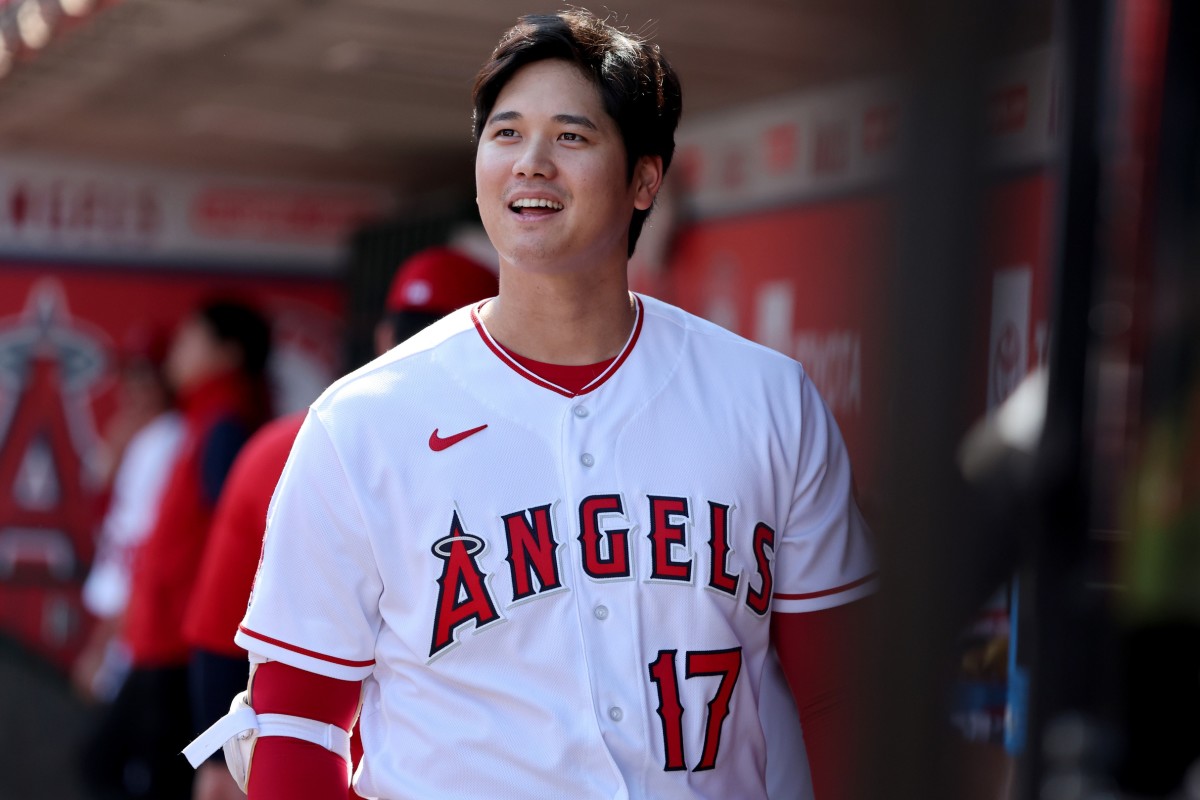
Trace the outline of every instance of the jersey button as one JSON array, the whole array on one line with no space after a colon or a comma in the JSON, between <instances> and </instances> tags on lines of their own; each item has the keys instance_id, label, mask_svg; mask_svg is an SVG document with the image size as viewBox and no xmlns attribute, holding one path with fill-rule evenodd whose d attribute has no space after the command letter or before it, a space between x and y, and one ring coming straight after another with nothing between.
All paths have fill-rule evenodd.
<instances>
[{"instance_id":1,"label":"jersey button","mask_svg":"<svg viewBox=\"0 0 1200 800\"><path fill-rule=\"evenodd\" d=\"M589 453L584 453L580 458L581 463L586 467L591 467L595 464L595 459L593 455Z\"/></svg>"},{"instance_id":2,"label":"jersey button","mask_svg":"<svg viewBox=\"0 0 1200 800\"><path fill-rule=\"evenodd\" d=\"M605 605L599 605L594 608L594 615L596 619L601 620L607 619L609 615L609 611Z\"/></svg>"},{"instance_id":3,"label":"jersey button","mask_svg":"<svg viewBox=\"0 0 1200 800\"><path fill-rule=\"evenodd\" d=\"M588 416L589 413L588 408L582 405L578 405L573 408L573 412L575 416L582 419Z\"/></svg>"},{"instance_id":4,"label":"jersey button","mask_svg":"<svg viewBox=\"0 0 1200 800\"><path fill-rule=\"evenodd\" d=\"M614 706L609 709L608 714L610 718L615 722L620 722L623 718L623 710L619 707Z\"/></svg>"}]
</instances>

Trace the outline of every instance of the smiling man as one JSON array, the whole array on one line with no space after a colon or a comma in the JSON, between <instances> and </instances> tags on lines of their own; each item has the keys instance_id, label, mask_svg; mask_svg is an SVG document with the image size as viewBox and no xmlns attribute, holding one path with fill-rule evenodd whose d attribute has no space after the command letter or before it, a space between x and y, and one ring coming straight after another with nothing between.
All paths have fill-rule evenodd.
<instances>
[{"instance_id":1,"label":"smiling man","mask_svg":"<svg viewBox=\"0 0 1200 800\"><path fill-rule=\"evenodd\" d=\"M362 796L388 798L762 798L794 795L802 788L768 774L801 760L799 741L776 741L781 715L796 715L776 663L781 663L802 718L817 800L846 796L849 770L844 641L874 577L867 532L852 498L850 469L837 426L798 363L628 288L626 265L670 163L682 100L678 80L658 48L581 11L523 18L501 41L475 82L476 178L480 215L499 256L499 296L460 310L330 388L311 408L274 496L254 595L237 637L254 664L249 694L210 739L258 727L248 783L250 797L344 797L348 781L344 734L360 710L364 757L353 784ZM249 736L228 746L235 773L249 765Z\"/></svg>"}]
</instances>

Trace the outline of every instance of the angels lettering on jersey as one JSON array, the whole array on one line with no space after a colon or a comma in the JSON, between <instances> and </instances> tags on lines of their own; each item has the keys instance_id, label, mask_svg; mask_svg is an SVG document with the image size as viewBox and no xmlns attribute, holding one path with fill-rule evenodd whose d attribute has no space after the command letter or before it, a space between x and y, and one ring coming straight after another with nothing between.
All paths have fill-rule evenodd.
<instances>
[{"instance_id":1,"label":"angels lettering on jersey","mask_svg":"<svg viewBox=\"0 0 1200 800\"><path fill-rule=\"evenodd\" d=\"M550 503L502 514L498 530L480 536L467 527L458 509L451 510L448 531L431 544L430 553L442 563L428 659L432 660L457 644L469 623L477 633L503 618L492 580L479 561L491 541L502 542L512 594L511 607L564 590L562 558L576 558L588 579L599 582L637 579L652 582L693 584L698 581L763 618L770 607L775 529L761 520L754 522L751 538L755 571L748 576L729 571L732 505L710 500L697 504L704 523L697 526L691 501L685 497L646 495L644 499L650 547L649 563L640 568L634 561L636 528L630 523L626 503L619 493L587 496L574 510L577 536L567 543L555 528L556 504ZM706 536L697 537L697 528L705 528Z\"/></svg>"}]
</instances>

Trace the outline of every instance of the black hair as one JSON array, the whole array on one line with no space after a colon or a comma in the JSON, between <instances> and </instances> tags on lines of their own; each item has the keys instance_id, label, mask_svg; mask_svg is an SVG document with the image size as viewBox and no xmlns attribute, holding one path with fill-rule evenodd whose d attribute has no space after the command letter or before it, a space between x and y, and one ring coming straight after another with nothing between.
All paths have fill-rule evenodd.
<instances>
[{"instance_id":1,"label":"black hair","mask_svg":"<svg viewBox=\"0 0 1200 800\"><path fill-rule=\"evenodd\" d=\"M258 377L264 375L271 345L270 327L263 315L248 305L232 300L213 300L200 307L198 314L208 325L221 342L235 345L240 350L242 357L241 370L249 376Z\"/></svg>"},{"instance_id":2,"label":"black hair","mask_svg":"<svg viewBox=\"0 0 1200 800\"><path fill-rule=\"evenodd\" d=\"M473 91L474 133L477 141L503 87L521 67L541 60L558 59L574 64L595 84L607 113L617 124L626 150L627 179L632 181L636 164L645 155L661 157L664 176L671 162L675 146L674 135L682 110L682 94L679 79L657 45L622 31L583 9L572 9L553 15L525 15L505 34L476 78ZM629 232L628 255L632 255L649 210L634 209Z\"/></svg>"}]
</instances>

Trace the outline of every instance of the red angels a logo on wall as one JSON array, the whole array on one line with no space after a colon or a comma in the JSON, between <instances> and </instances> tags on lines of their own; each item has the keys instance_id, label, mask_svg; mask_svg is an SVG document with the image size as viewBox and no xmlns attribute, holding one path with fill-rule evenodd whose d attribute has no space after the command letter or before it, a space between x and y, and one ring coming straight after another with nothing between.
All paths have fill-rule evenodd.
<instances>
[{"instance_id":1,"label":"red angels a logo on wall","mask_svg":"<svg viewBox=\"0 0 1200 800\"><path fill-rule=\"evenodd\" d=\"M92 555L95 515L93 483L88 461L97 440L90 398L105 374L105 334L71 319L63 289L57 281L49 280L33 285L22 313L0 320L0 628L56 661L78 632L77 590Z\"/></svg>"}]
</instances>

